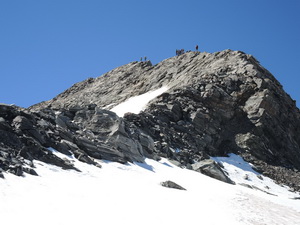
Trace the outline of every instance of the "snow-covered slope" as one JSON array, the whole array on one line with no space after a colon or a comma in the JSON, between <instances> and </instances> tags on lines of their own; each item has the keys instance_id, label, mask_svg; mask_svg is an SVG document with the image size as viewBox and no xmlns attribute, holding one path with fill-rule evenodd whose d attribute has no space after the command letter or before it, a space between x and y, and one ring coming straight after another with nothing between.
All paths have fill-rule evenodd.
<instances>
[{"instance_id":1,"label":"snow-covered slope","mask_svg":"<svg viewBox=\"0 0 300 225\"><path fill-rule=\"evenodd\" d=\"M194 171L177 167L172 164L166 159L158 161L145 159L145 163L134 163L120 164L115 162L96 160L103 167L101 168L80 162L74 157L69 157L49 148L52 152L61 158L67 157L81 172L73 170L64 170L58 167L35 160L35 170L40 176L33 176L25 173L23 178L15 176L10 173L4 173L6 179L0 179L0 218L1 224L43 224L47 225L74 224L131 224L175 224L202 224L206 225L213 224L217 225L222 224L238 225L243 224L300 225L300 203L299 194L290 192L288 187L278 185L270 179L259 174L246 162L239 156L232 154L227 157L216 157L212 159L223 165L223 169L237 185L231 185L211 178ZM153 99L169 89L165 86L154 91L130 98L111 109L121 117L127 112L139 113ZM185 188L186 190L171 189L161 186L161 182L170 180ZM88 81L86 85L92 85ZM113 105L109 103L108 108Z\"/></svg>"},{"instance_id":2,"label":"snow-covered slope","mask_svg":"<svg viewBox=\"0 0 300 225\"><path fill-rule=\"evenodd\" d=\"M300 224L300 200L292 200L291 197L296 196L285 189L281 189L280 196L273 196L260 191L251 189L238 185L232 185L224 183L190 170L180 168L173 165L165 159L158 162L149 159L145 159L146 163L122 164L105 161L98 161L102 165L102 169L77 161L74 157L68 158L83 172L77 172L73 170L63 170L58 167L36 161L36 170L41 176L26 175L26 177L19 177L9 174L5 174L6 179L0 179L0 210L1 224L57 224L131 224L206 224L264 224L281 225L286 224L293 225ZM169 179L184 187L186 191L162 187L160 183ZM61 157L65 156L52 150Z\"/></svg>"},{"instance_id":3,"label":"snow-covered slope","mask_svg":"<svg viewBox=\"0 0 300 225\"><path fill-rule=\"evenodd\" d=\"M215 161L219 163L223 166L223 170L228 174L229 178L239 185L265 192L266 193L284 198L287 197L293 198L298 195L292 192L287 192L289 189L289 187L282 185L277 184L271 179L267 177L260 174L254 170L253 171L252 165L244 161L242 157L231 153L228 157L212 157Z\"/></svg>"}]
</instances>

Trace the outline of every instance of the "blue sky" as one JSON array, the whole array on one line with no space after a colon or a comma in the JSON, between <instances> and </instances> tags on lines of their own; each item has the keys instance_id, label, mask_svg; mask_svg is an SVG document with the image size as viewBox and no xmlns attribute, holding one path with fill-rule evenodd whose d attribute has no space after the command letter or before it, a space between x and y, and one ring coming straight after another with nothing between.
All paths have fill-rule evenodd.
<instances>
[{"instance_id":1,"label":"blue sky","mask_svg":"<svg viewBox=\"0 0 300 225\"><path fill-rule=\"evenodd\" d=\"M240 50L253 55L279 80L288 94L300 104L300 73L298 67L300 63L300 1L296 0L205 0L151 0L47 0L0 0L0 102L25 107L54 97L75 83L91 77L97 77L114 68L133 61L139 60L141 56L146 56L155 64L167 58L174 56L176 48L193 49L197 43L200 51L214 52L226 49Z\"/></svg>"}]
</instances>

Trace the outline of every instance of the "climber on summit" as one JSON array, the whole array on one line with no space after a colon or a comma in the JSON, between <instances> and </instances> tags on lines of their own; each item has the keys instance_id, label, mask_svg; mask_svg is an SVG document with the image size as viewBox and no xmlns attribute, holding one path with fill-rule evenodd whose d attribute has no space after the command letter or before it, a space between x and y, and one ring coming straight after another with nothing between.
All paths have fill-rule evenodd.
<instances>
[{"instance_id":1,"label":"climber on summit","mask_svg":"<svg viewBox=\"0 0 300 225\"><path fill-rule=\"evenodd\" d=\"M196 47L196 51L198 51L198 45L196 45L195 49Z\"/></svg>"},{"instance_id":2,"label":"climber on summit","mask_svg":"<svg viewBox=\"0 0 300 225\"><path fill-rule=\"evenodd\" d=\"M184 54L185 50L184 52L184 49L179 49L181 50L176 50L176 55L179 56L183 54Z\"/></svg>"}]
</instances>

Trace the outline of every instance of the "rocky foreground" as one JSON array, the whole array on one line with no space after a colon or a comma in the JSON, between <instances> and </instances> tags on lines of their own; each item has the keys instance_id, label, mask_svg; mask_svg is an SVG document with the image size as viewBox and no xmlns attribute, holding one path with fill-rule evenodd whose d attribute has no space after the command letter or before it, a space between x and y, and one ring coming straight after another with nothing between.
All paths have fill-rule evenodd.
<instances>
[{"instance_id":1,"label":"rocky foreground","mask_svg":"<svg viewBox=\"0 0 300 225\"><path fill-rule=\"evenodd\" d=\"M295 103L270 72L263 68L255 58L240 51L225 50L217 53L207 53L191 52L167 59L153 66L150 62L133 62L115 69L97 78L90 78L73 86L53 99L33 106L27 109L23 109L16 106L0 105L0 169L21 176L24 172L37 175L34 169L34 159L59 166L66 169L78 169L69 161L56 157L50 150L52 148L66 155L73 155L81 161L101 167L92 159L105 159L123 163L130 161L143 161L145 157L156 159L161 156L169 158L176 164L201 172L229 183L232 183L218 164L211 160L209 156L225 156L229 153L239 154L247 161L252 163L255 170L275 180L281 184L285 184L296 190L300 191L300 112ZM121 117L109 110L132 97L163 87L168 87L167 91L151 101L145 110L138 114L128 113Z\"/></svg>"}]
</instances>

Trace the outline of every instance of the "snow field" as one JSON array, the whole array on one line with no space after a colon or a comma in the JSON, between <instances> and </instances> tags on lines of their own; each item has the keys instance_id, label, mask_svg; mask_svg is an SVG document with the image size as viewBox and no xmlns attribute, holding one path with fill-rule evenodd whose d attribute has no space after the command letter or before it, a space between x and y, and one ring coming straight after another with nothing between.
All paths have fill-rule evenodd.
<instances>
[{"instance_id":1,"label":"snow field","mask_svg":"<svg viewBox=\"0 0 300 225\"><path fill-rule=\"evenodd\" d=\"M231 179L237 184L244 184L254 186L254 188L258 188L262 191L275 195L275 196L292 198L300 195L287 191L290 189L286 186L281 186L277 184L271 179L267 177L260 174L254 170L250 164L243 160L241 156L234 154L229 154L229 157L212 157L212 159L219 163L223 165L225 171Z\"/></svg>"},{"instance_id":2,"label":"snow field","mask_svg":"<svg viewBox=\"0 0 300 225\"><path fill-rule=\"evenodd\" d=\"M282 197L277 197L236 185L230 185L216 180L190 170L178 168L164 159L159 162L148 159L143 163L130 163L125 165L113 162L101 161L102 169L82 163L73 158L74 165L83 172L78 172L71 170L64 170L58 167L36 161L36 170L40 176L27 175L21 178L10 174L5 174L6 179L0 180L1 191L0 196L0 214L3 224L90 224L189 224L279 224L300 224L300 205L297 201ZM171 180L187 189L186 191L166 188L161 186L159 182Z\"/></svg>"}]
</instances>

